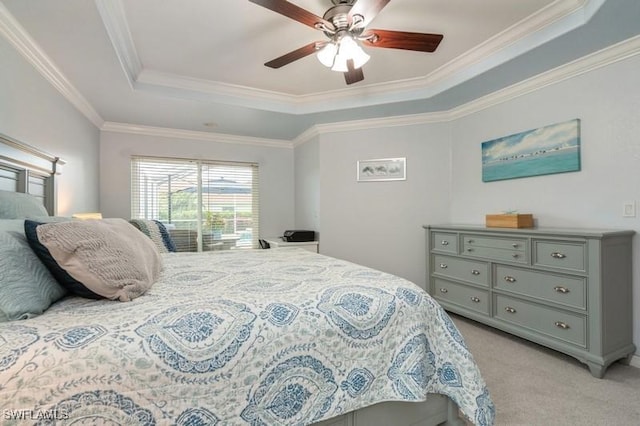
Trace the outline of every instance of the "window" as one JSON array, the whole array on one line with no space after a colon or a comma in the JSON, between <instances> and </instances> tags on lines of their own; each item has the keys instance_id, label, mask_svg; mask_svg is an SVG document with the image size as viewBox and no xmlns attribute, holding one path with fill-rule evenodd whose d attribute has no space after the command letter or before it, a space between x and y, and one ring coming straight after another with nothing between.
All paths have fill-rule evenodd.
<instances>
[{"instance_id":1,"label":"window","mask_svg":"<svg viewBox=\"0 0 640 426\"><path fill-rule=\"evenodd\" d=\"M132 157L131 163L132 205L131 218L160 220L167 227L179 251L202 251L247 248L257 248L259 230L258 165L251 163L237 163L182 159L143 157Z\"/></svg>"}]
</instances>

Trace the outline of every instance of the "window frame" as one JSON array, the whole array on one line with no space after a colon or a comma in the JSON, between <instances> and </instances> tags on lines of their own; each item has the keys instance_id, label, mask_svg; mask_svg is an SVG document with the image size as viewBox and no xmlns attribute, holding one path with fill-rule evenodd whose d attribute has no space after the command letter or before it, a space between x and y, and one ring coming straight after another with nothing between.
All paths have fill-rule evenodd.
<instances>
[{"instance_id":1,"label":"window frame","mask_svg":"<svg viewBox=\"0 0 640 426\"><path fill-rule=\"evenodd\" d=\"M140 155L132 155L130 161L131 218L152 219L161 220L159 210L154 214L149 212L148 204L142 205L148 188L144 188L144 183L141 177L140 165L145 162L166 165L168 170L172 164L177 167L185 166L185 173L196 173L196 178L194 187L197 196L196 207L196 226L194 230L197 234L197 252L208 251L203 249L205 213L212 210L205 209L203 192L207 189L211 192L211 179L203 186L203 177L205 173L209 174L211 169L229 167L231 177L241 176L238 172L245 168L248 177L250 173L250 189L251 243L245 248L259 248L259 164L255 162L244 162L202 159ZM233 228L235 233L237 225L237 209L234 195L233 220ZM163 223L172 223L172 206L168 204L166 213L169 219ZM171 189L171 184L169 180L168 194L175 194ZM209 194L207 200L207 206L212 206ZM217 206L225 211L225 204L221 203ZM151 198L157 198L158 194L153 194ZM246 188L242 191L246 196ZM158 208L157 200L154 208ZM246 228L242 234L246 235ZM229 182L235 182L232 178ZM236 248L242 249L242 245Z\"/></svg>"}]
</instances>

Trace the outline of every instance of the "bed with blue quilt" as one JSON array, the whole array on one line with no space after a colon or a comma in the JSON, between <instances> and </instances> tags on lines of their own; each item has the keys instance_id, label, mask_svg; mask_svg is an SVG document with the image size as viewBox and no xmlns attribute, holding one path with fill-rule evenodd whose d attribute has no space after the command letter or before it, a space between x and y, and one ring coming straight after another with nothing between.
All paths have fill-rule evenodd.
<instances>
[{"instance_id":1,"label":"bed with blue quilt","mask_svg":"<svg viewBox=\"0 0 640 426\"><path fill-rule=\"evenodd\" d=\"M420 288L400 278L340 260L297 249L165 254L162 277L146 294L129 302L70 297L54 304L45 313L32 319L0 323L0 407L13 410L28 410L44 415L57 412L61 417L93 419L114 424L208 424L295 425L312 423L383 401L423 401L429 393L444 394L456 403L464 415L476 424L492 424L493 408L486 386L458 330L440 306Z\"/></svg>"},{"instance_id":2,"label":"bed with blue quilt","mask_svg":"<svg viewBox=\"0 0 640 426\"><path fill-rule=\"evenodd\" d=\"M53 272L42 272L42 259L34 254L25 217L34 216L9 205L6 190L0 196L0 230L0 424L185 425L357 425L462 424L493 425L495 412L487 387L460 333L445 311L420 287L402 278L341 260L297 248L221 251L198 253L157 253L159 275L144 291L107 298L87 298L65 291L44 290L39 282L58 278ZM40 226L47 230L47 218L41 217ZM150 238L128 225L152 245Z\"/></svg>"}]
</instances>

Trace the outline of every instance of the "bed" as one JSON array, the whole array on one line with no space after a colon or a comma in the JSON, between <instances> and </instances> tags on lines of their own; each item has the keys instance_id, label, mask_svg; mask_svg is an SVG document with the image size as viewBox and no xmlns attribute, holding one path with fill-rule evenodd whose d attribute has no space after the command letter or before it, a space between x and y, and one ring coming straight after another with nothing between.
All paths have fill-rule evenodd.
<instances>
[{"instance_id":1,"label":"bed","mask_svg":"<svg viewBox=\"0 0 640 426\"><path fill-rule=\"evenodd\" d=\"M217 251L201 253L160 253L162 268L157 280L141 295L125 302L66 295L51 303L42 313L0 322L0 405L4 422L28 420L36 424L66 424L287 425L328 425L493 424L495 412L487 387L458 330L443 309L421 288L402 278L331 257L295 249ZM0 146L0 167L17 175L16 183L25 180L19 173L39 172L45 188L54 188L56 157L46 156L52 167L32 170L29 161L17 160L6 144ZM55 191L44 191L39 201L48 206L47 214L54 215L51 198ZM25 218L0 219L9 228ZM28 185L15 184L15 192L29 192ZM11 139L10 149L26 152Z\"/></svg>"}]
</instances>

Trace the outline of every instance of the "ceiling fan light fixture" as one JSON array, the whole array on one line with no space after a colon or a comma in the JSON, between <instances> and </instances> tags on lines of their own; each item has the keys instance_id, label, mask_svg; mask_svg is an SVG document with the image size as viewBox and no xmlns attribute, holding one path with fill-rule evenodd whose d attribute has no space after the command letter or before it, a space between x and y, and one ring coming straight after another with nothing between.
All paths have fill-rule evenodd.
<instances>
[{"instance_id":1,"label":"ceiling fan light fixture","mask_svg":"<svg viewBox=\"0 0 640 426\"><path fill-rule=\"evenodd\" d=\"M333 67L334 63L334 59L336 56L338 49L337 45L332 42L328 43L322 48L318 51L316 55L319 61L325 66L329 68Z\"/></svg>"},{"instance_id":2,"label":"ceiling fan light fixture","mask_svg":"<svg viewBox=\"0 0 640 426\"><path fill-rule=\"evenodd\" d=\"M331 70L339 72L348 72L347 61L352 58L354 68L357 69L367 63L370 57L358 44L352 36L344 36L340 41L334 61Z\"/></svg>"}]
</instances>

